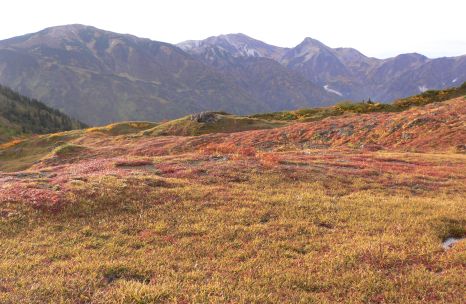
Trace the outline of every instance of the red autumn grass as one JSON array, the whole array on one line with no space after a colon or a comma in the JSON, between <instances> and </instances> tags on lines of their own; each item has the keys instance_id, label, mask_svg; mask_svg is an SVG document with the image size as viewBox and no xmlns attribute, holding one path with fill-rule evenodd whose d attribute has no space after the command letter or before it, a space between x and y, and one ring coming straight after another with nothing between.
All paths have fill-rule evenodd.
<instances>
[{"instance_id":1,"label":"red autumn grass","mask_svg":"<svg viewBox=\"0 0 466 304\"><path fill-rule=\"evenodd\" d=\"M232 155L236 156L241 157L241 156L252 157L256 155L256 149L253 147L246 147L237 145L233 143L210 143L205 146L200 148L200 152L207 155Z\"/></svg>"},{"instance_id":2,"label":"red autumn grass","mask_svg":"<svg viewBox=\"0 0 466 304\"><path fill-rule=\"evenodd\" d=\"M279 163L280 161L280 157L275 153L269 153L266 152L258 154L258 158L263 165L270 168L276 167Z\"/></svg>"},{"instance_id":3,"label":"red autumn grass","mask_svg":"<svg viewBox=\"0 0 466 304\"><path fill-rule=\"evenodd\" d=\"M0 226L1 248L0 271L0 303L155 303L159 302L216 303L400 303L464 303L464 240L449 250L442 249L442 241L451 236L466 237L464 198L466 191L466 156L451 149L464 139L464 101L457 100L398 113L351 115L316 122L302 123L270 130L196 136L109 136L101 132L85 132L78 136L45 136L21 142L21 150L11 147L0 150L0 170L10 172L0 172ZM50 161L52 151L62 140L88 148L78 157L64 157ZM366 144L375 142L384 149L368 149ZM15 172L18 165L29 170Z\"/></svg>"}]
</instances>

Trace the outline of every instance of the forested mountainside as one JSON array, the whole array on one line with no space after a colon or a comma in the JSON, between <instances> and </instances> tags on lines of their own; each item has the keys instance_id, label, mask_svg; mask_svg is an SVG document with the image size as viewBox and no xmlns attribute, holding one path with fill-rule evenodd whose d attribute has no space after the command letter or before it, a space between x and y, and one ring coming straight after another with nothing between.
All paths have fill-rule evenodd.
<instances>
[{"instance_id":1,"label":"forested mountainside","mask_svg":"<svg viewBox=\"0 0 466 304\"><path fill-rule=\"evenodd\" d=\"M82 128L86 125L76 120L71 118L57 110L51 108L47 106L40 101L23 96L9 88L0 85L0 143L15 137L27 134L46 133L50 133Z\"/></svg>"}]
</instances>

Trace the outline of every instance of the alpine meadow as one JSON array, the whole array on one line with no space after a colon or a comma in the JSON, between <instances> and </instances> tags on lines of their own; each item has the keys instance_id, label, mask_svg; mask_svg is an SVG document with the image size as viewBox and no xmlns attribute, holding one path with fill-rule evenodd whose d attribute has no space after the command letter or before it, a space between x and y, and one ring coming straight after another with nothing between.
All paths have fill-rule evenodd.
<instances>
[{"instance_id":1,"label":"alpine meadow","mask_svg":"<svg viewBox=\"0 0 466 304\"><path fill-rule=\"evenodd\" d=\"M195 31L210 38L168 43L78 24L51 27L22 36L18 22L11 22L21 35L0 41L0 304L68 303L73 304L139 303L401 303L466 303L466 55L431 58L417 53L403 53L384 59L368 56L354 48L329 46L311 37L292 47L276 46L242 34L213 35L202 30L204 20L217 20L218 31L230 24L259 33L262 27L252 27L248 19L253 12L260 24L278 29L255 4L238 3L245 10L243 18L231 19L238 7L205 1L195 5L179 0L176 10L169 4L152 4L137 0L138 12L153 10L155 19L173 18L188 33ZM63 20L92 20L91 7L102 13L96 24L137 30L133 6L120 3L94 4L84 1L81 8L70 1L70 11L57 4L57 19L49 0L38 11L37 22ZM321 1L316 1L313 15L324 27L335 23L359 42L356 25L332 18ZM266 12L277 17L276 4L283 8L283 30L302 32L295 21L285 16L303 16L280 1L271 2ZM177 25L163 27L158 20L144 20L145 28L154 27L153 33L178 33ZM350 14L361 19L361 12L374 13L373 8L356 0ZM411 22L425 22L419 15L431 16L427 1ZM366 39L388 46L390 38L369 37L369 28ZM385 15L380 22L366 25L383 31ZM441 26L430 34L434 38L445 29ZM316 26L313 20L301 20L302 24ZM406 25L406 32L415 31L416 25ZM411 39L424 41L421 34ZM191 7L192 14L181 12Z\"/></svg>"}]
</instances>

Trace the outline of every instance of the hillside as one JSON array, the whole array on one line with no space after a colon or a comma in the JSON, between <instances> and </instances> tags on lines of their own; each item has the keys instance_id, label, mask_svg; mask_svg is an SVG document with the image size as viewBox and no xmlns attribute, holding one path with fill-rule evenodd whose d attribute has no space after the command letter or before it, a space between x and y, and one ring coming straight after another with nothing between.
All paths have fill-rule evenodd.
<instances>
[{"instance_id":1,"label":"hillside","mask_svg":"<svg viewBox=\"0 0 466 304\"><path fill-rule=\"evenodd\" d=\"M93 27L80 25L69 25L48 28L39 32L0 41L0 81L26 95L46 101L48 105L92 125L131 120L155 121L174 118L196 112L207 111L225 111L236 114L244 114L265 111L276 111L296 108L295 101L300 106L320 106L330 104L337 95L331 94L303 79L299 85L293 86L291 90L277 92L274 86L293 84L293 80L282 67L273 69L281 83L274 81L265 81L259 90L273 89L274 94L282 93L272 98L277 102L269 104L270 95L257 94L257 89L243 81L238 81L240 76L216 70L171 44L101 30ZM268 76L263 73L262 80ZM256 74L263 72L259 69Z\"/></svg>"},{"instance_id":2,"label":"hillside","mask_svg":"<svg viewBox=\"0 0 466 304\"><path fill-rule=\"evenodd\" d=\"M204 112L203 113L195 114L175 120L166 122L158 125L153 128L147 130L142 133L143 135L158 136L193 136L214 133L231 133L261 129L270 129L286 125L286 123L277 121L272 121L255 118L243 117L236 116L226 113Z\"/></svg>"},{"instance_id":3,"label":"hillside","mask_svg":"<svg viewBox=\"0 0 466 304\"><path fill-rule=\"evenodd\" d=\"M50 108L38 101L21 95L6 87L0 85L0 143L5 142L13 138L30 134L40 134L71 130L85 127L85 125L76 120L72 119L58 111Z\"/></svg>"},{"instance_id":4,"label":"hillside","mask_svg":"<svg viewBox=\"0 0 466 304\"><path fill-rule=\"evenodd\" d=\"M4 249L0 261L0 303L299 303L369 303L464 303L466 216L463 209L466 186L466 96L456 96L463 88L431 92L395 103L396 111L365 111L373 104L345 105L339 115L276 120L277 112L259 117L244 117L215 112L201 113L166 122L123 122L100 127L37 136L0 145L0 238ZM353 110L362 107L364 114Z\"/></svg>"},{"instance_id":5,"label":"hillside","mask_svg":"<svg viewBox=\"0 0 466 304\"><path fill-rule=\"evenodd\" d=\"M237 116L222 112L204 112L169 121L157 123L143 122L123 122L106 126L40 136L4 145L3 151L0 148L0 171L25 170L48 155L54 158L53 149L90 142L93 147L89 151L100 151L100 144L105 143L109 150L103 148L102 153L112 155L116 153L133 154L131 146L143 151L153 145L162 153L196 152L205 149L217 149L262 150L266 151L286 149L329 148L350 148L376 150L393 150L427 152L463 152L466 140L464 131L466 83L459 87L436 91L430 91L414 96L396 101L392 104L370 103L342 103L332 107L259 114L248 117ZM111 146L124 143L125 147L113 151ZM95 154L91 153L84 158L93 158Z\"/></svg>"}]
</instances>

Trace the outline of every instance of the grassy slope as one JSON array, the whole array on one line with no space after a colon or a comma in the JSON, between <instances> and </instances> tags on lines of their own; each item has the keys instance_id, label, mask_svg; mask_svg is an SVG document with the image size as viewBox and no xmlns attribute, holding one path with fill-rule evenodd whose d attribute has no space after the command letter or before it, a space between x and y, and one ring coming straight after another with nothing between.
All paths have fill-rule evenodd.
<instances>
[{"instance_id":1,"label":"grassy slope","mask_svg":"<svg viewBox=\"0 0 466 304\"><path fill-rule=\"evenodd\" d=\"M37 136L22 140L17 140L9 142L0 146L0 171L15 171L28 169L32 165L51 153L56 148L66 144L71 141L78 138L83 135L83 130L72 131L47 135Z\"/></svg>"},{"instance_id":2,"label":"grassy slope","mask_svg":"<svg viewBox=\"0 0 466 304\"><path fill-rule=\"evenodd\" d=\"M234 303L365 303L387 302L392 303L464 303L465 244L460 243L446 253L441 247L441 241L450 236L464 236L466 232L464 205L466 159L464 155L327 152L318 150L306 155L301 152L269 153L247 156L223 154L226 158L205 154L150 157L124 156L126 168L117 167L122 157L99 158L61 166L44 166L28 175L3 175L0 198L10 197L0 205L0 232L3 250L0 264L0 303L90 302L95 303L156 303L161 302Z\"/></svg>"},{"instance_id":3,"label":"grassy slope","mask_svg":"<svg viewBox=\"0 0 466 304\"><path fill-rule=\"evenodd\" d=\"M139 145L140 149L151 148L152 144L159 146L160 153L188 152L205 150L214 151L233 151L237 149L282 150L338 147L411 151L464 152L466 139L464 128L465 107L466 99L460 97L450 101L412 108L403 112L344 115L313 122L291 124L282 122L223 115L217 121L210 123L198 123L187 117L157 125L143 122L120 123L107 126L39 136L0 145L0 171L14 171L27 169L49 155L52 150L66 144L84 144L97 145L104 141L108 146L124 144ZM179 137L163 139L163 135L176 135ZM200 135L204 135L193 137L184 135ZM83 157L92 157L85 153ZM232 132L248 130L247 132Z\"/></svg>"},{"instance_id":4,"label":"grassy slope","mask_svg":"<svg viewBox=\"0 0 466 304\"><path fill-rule=\"evenodd\" d=\"M465 98L457 98L450 101L414 108L404 112L349 115L265 130L192 136L141 136L144 132L159 135L192 135L205 130L198 124L192 133L193 121L184 119L171 123L171 128L134 123L36 137L0 148L0 170L7 171L28 168L25 172L0 173L0 303L300 303L465 303L466 242L460 242L447 252L440 244L447 237L466 237L466 214L463 209L466 186L466 155L451 149L464 142ZM365 149L373 141L384 150ZM310 145L327 145L328 149L308 149ZM209 132L219 131L214 122ZM412 149L423 153L405 152Z\"/></svg>"},{"instance_id":5,"label":"grassy slope","mask_svg":"<svg viewBox=\"0 0 466 304\"><path fill-rule=\"evenodd\" d=\"M466 96L466 83L463 83L460 87L441 90L430 90L418 95L405 98L398 100L391 104L377 103L370 102L358 103L344 102L332 107L320 108L303 109L292 111L268 113L252 115L251 117L263 119L288 121L292 121L296 120L301 121L314 121L323 119L327 117L338 116L350 113L356 113L393 112L397 112L404 111L410 108L425 105L436 102L440 102L463 96Z\"/></svg>"},{"instance_id":6,"label":"grassy slope","mask_svg":"<svg viewBox=\"0 0 466 304\"><path fill-rule=\"evenodd\" d=\"M149 122L139 122L126 122L116 123L101 127L95 127L87 129L86 132L96 132L105 134L113 136L125 135L135 133L146 130L151 129L157 126L157 123Z\"/></svg>"},{"instance_id":7,"label":"grassy slope","mask_svg":"<svg viewBox=\"0 0 466 304\"><path fill-rule=\"evenodd\" d=\"M194 146L223 142L227 145L240 145L269 150L273 146L287 146L316 147L343 146L356 148L372 146L377 149L406 149L414 151L442 150L443 151L464 151L464 134L460 132L464 124L460 115L465 112L461 97L444 107L438 102L444 102L446 98L466 95L466 84L458 88L439 91L429 91L420 95L400 100L391 105L373 104L341 104L332 108L310 109L290 112L263 114L252 117L242 117L217 113L215 122L207 123L198 123L189 116L159 124L147 122L126 122L88 129L84 132L74 131L63 134L63 139L54 135L46 135L23 141L8 143L0 147L0 170L6 171L22 170L27 168L44 157L52 150L58 146L69 142L94 136L132 136L136 135L157 136L168 135L187 136L217 133L233 133L241 131L268 129L275 128L274 131L251 132L246 134L233 134L229 139L224 137L193 139L184 144L189 150ZM318 121L313 124L292 124L292 123ZM420 106L434 104L424 110Z\"/></svg>"},{"instance_id":8,"label":"grassy slope","mask_svg":"<svg viewBox=\"0 0 466 304\"><path fill-rule=\"evenodd\" d=\"M0 171L11 171L24 170L30 167L34 164L49 156L54 149L81 141L91 140L98 138L104 140L110 136L114 136L121 139L145 136L162 136L171 135L182 136L197 135L221 132L236 132L248 130L265 129L286 125L286 123L280 122L273 122L237 116L218 114L217 121L210 123L199 123L191 120L189 116L175 120L160 124L147 122L129 122L117 123L106 126L89 128L84 130L77 130L66 132L37 136L22 140L18 140L0 145Z\"/></svg>"},{"instance_id":9,"label":"grassy slope","mask_svg":"<svg viewBox=\"0 0 466 304\"><path fill-rule=\"evenodd\" d=\"M275 149L290 150L308 148L340 148L344 147L353 148L396 150L424 152L430 151L445 152L464 152L466 139L465 125L466 113L466 98L458 96L458 98L440 103L434 103L419 107L414 107L402 112L383 113L349 114L336 117L330 117L319 121L303 123L296 123L285 127L264 131L251 131L244 134L234 133L227 137L219 136L208 138L212 142L221 141L223 145L239 145L243 147L254 147L262 150Z\"/></svg>"},{"instance_id":10,"label":"grassy slope","mask_svg":"<svg viewBox=\"0 0 466 304\"><path fill-rule=\"evenodd\" d=\"M224 114L215 114L215 122L207 123L198 122L192 119L190 115L179 119L166 122L144 132L143 135L161 136L159 135L192 136L214 133L228 133L262 129L270 129L286 125L286 123L277 121L275 122L260 119Z\"/></svg>"},{"instance_id":11,"label":"grassy slope","mask_svg":"<svg viewBox=\"0 0 466 304\"><path fill-rule=\"evenodd\" d=\"M74 129L78 129L86 126L55 110L48 107L36 100L30 99L17 93L6 87L0 86L0 143L10 140L17 137L33 133L50 133Z\"/></svg>"}]
</instances>

